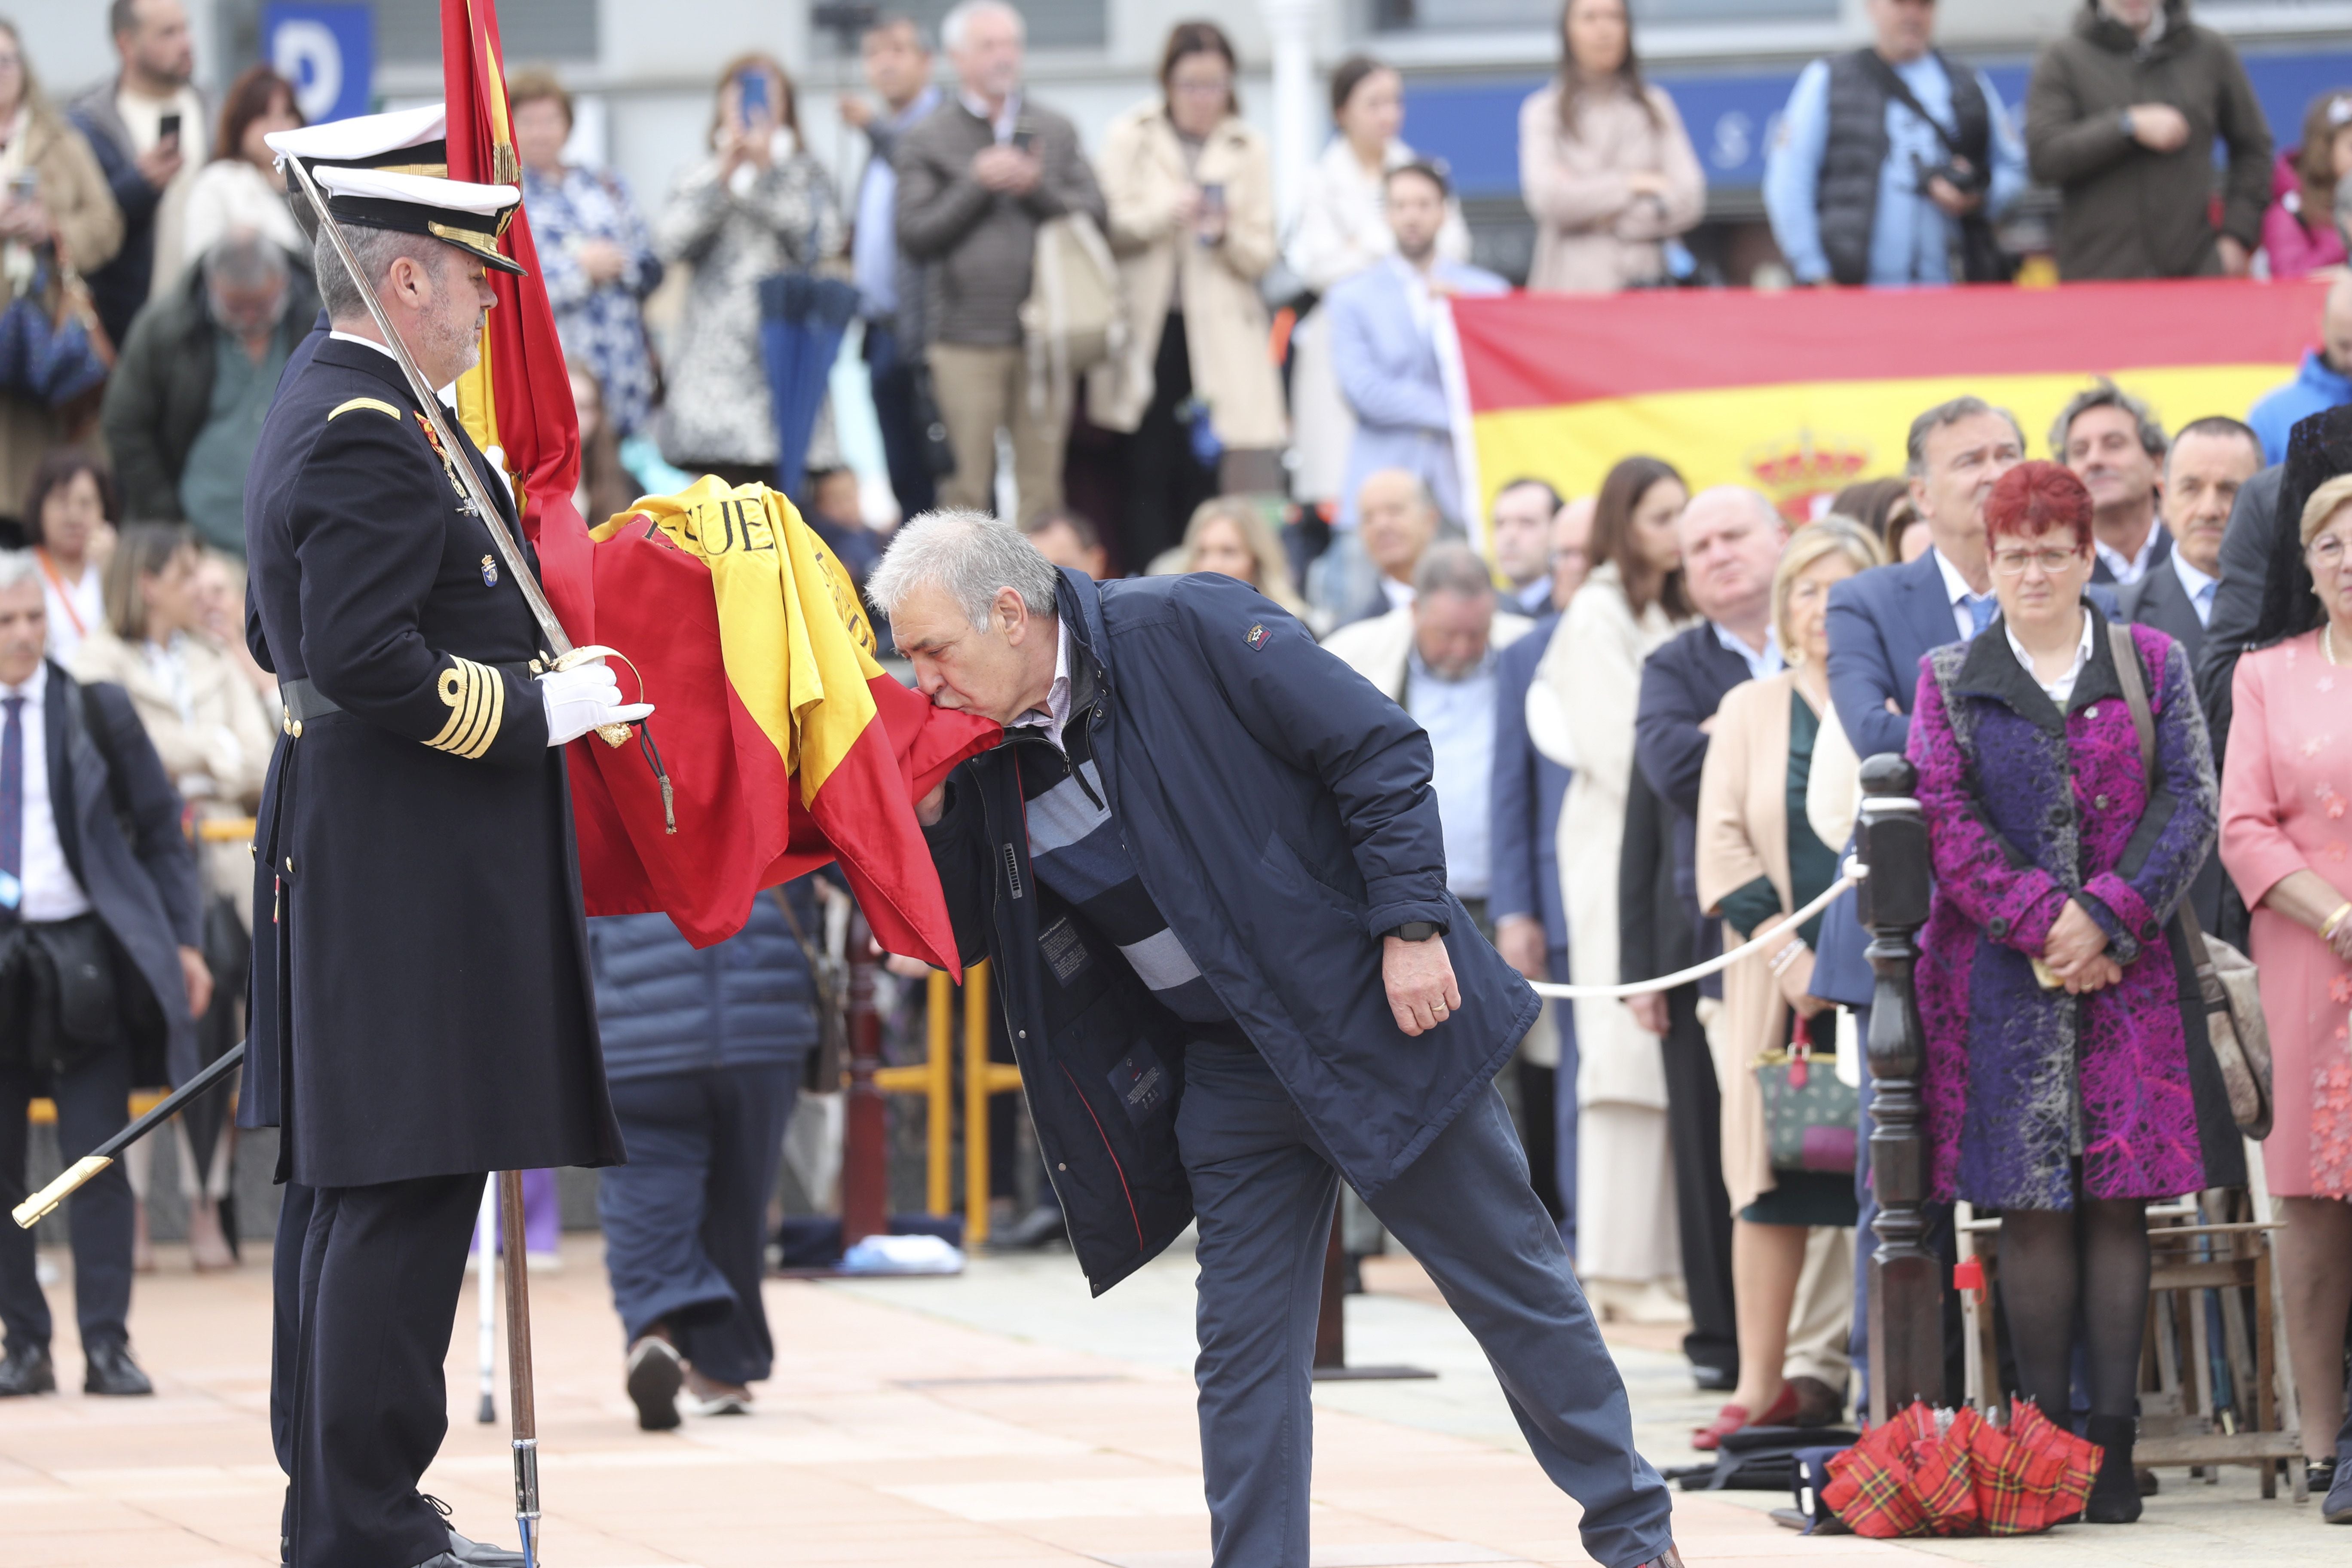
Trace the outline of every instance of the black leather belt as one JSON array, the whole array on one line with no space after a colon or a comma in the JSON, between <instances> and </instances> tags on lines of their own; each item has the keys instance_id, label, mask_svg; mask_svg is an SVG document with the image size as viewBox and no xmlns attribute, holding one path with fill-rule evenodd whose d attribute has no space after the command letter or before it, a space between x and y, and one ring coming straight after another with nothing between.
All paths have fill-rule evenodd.
<instances>
[{"instance_id":1,"label":"black leather belt","mask_svg":"<svg viewBox=\"0 0 2352 1568\"><path fill-rule=\"evenodd\" d=\"M326 715L341 711L341 706L321 692L308 679L281 681L278 694L285 710L284 730L299 738L304 723Z\"/></svg>"}]
</instances>

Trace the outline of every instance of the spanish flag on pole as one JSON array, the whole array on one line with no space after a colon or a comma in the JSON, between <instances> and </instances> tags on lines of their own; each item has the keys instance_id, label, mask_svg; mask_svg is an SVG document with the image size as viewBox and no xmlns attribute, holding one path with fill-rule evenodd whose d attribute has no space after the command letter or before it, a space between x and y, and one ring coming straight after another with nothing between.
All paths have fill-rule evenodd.
<instances>
[{"instance_id":1,"label":"spanish flag on pole","mask_svg":"<svg viewBox=\"0 0 2352 1568\"><path fill-rule=\"evenodd\" d=\"M1640 453L1672 460L1694 487L1741 482L1765 490L1791 520L1803 520L1835 489L1860 479L1901 473L1909 421L1933 404L1969 393L2011 410L2037 454L2054 416L2073 394L2103 374L2147 401L2169 428L2211 414L2242 418L2257 395L2288 378L2315 334L2326 285L2215 279L2011 288L1627 293L1609 298L1524 294L1451 302L1459 354L1457 447L1480 518L1501 486L1525 476L1548 479L1564 495L1591 495L1616 460Z\"/></svg>"},{"instance_id":2,"label":"spanish flag on pole","mask_svg":"<svg viewBox=\"0 0 2352 1568\"><path fill-rule=\"evenodd\" d=\"M518 211L501 242L526 276L490 275L499 300L488 318L480 364L458 384L459 414L479 447L502 451L550 601L573 641L619 649L658 710L649 728L667 776L656 778L651 746L615 751L586 738L567 750L583 895L590 914L667 911L689 941L707 946L740 930L759 890L837 858L883 946L960 970L943 900L912 808L958 762L995 742L994 724L935 709L874 663L874 637L844 570L785 500L757 486L736 491L709 479L678 497L648 499L591 533L572 502L579 474L579 437L566 365L526 217ZM450 178L485 183L518 183L495 0L441 0Z\"/></svg>"}]
</instances>

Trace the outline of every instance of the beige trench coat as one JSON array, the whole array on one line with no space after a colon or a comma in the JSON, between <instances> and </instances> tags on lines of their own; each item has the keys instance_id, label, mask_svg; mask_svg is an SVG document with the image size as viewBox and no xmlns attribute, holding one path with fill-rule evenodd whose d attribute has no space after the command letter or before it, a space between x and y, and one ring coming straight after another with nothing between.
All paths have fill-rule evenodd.
<instances>
[{"instance_id":1,"label":"beige trench coat","mask_svg":"<svg viewBox=\"0 0 2352 1568\"><path fill-rule=\"evenodd\" d=\"M1109 128L1096 163L1109 216L1108 241L1118 260L1129 332L1121 351L1088 376L1088 412L1095 424L1121 433L1136 430L1154 392L1153 368L1171 300L1183 311L1194 395L1208 405L1214 433L1229 450L1280 448L1289 438L1280 384L1269 351L1269 320L1257 284L1278 257L1269 152L1260 135L1238 118L1227 118L1206 138L1195 170L1188 174L1181 142L1156 98L1125 113ZM1188 184L1223 186L1228 217L1223 242L1205 247L1176 222L1177 203Z\"/></svg>"},{"instance_id":2,"label":"beige trench coat","mask_svg":"<svg viewBox=\"0 0 2352 1568\"><path fill-rule=\"evenodd\" d=\"M1788 848L1787 787L1793 674L1784 673L1737 686L1722 700L1703 771L1696 823L1696 882L1701 908L1712 914L1725 897L1762 875L1771 882L1784 915L1792 910ZM1757 1055L1787 1033L1788 1005L1765 963L1748 959L1725 972L1722 1017L1710 1034L1721 1092L1721 1143L1724 1178L1735 1214L1777 1185L1769 1162L1761 1097L1752 1068ZM1725 930L1727 947L1756 934ZM1822 714L1823 737L1836 725L1833 713Z\"/></svg>"},{"instance_id":3,"label":"beige trench coat","mask_svg":"<svg viewBox=\"0 0 2352 1568\"><path fill-rule=\"evenodd\" d=\"M1578 136L1565 136L1559 122L1557 86L1547 86L1524 101L1519 116L1519 156L1523 201L1537 222L1536 245L1527 287L1533 291L1611 292L1664 276L1663 241L1691 229L1705 214L1705 178L1672 100L1654 85L1645 89L1657 121L1622 91L1584 96L1578 106ZM1664 201L1635 197L1625 186L1626 174L1661 173L1669 184Z\"/></svg>"},{"instance_id":4,"label":"beige trench coat","mask_svg":"<svg viewBox=\"0 0 2352 1568\"><path fill-rule=\"evenodd\" d=\"M189 633L184 640L189 714L184 720L171 688L138 648L102 632L84 640L74 654L72 672L79 681L112 681L125 689L167 774L203 820L249 817L257 807L268 763L276 742L278 719L226 652L202 636ZM207 844L200 849L208 892L231 898L249 932L252 921L253 874L249 848L242 842Z\"/></svg>"}]
</instances>

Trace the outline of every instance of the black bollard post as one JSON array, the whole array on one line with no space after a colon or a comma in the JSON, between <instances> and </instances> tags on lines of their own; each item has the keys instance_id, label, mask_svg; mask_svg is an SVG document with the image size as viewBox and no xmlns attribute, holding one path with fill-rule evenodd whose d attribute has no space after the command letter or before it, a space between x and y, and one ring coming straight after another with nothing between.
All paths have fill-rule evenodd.
<instances>
[{"instance_id":1,"label":"black bollard post","mask_svg":"<svg viewBox=\"0 0 2352 1568\"><path fill-rule=\"evenodd\" d=\"M1926 1246L1927 1175L1920 1079L1924 1068L1924 1036L1915 995L1916 934L1927 920L1932 878L1927 830L1916 798L1916 771L1901 756L1886 752L1866 760L1860 770L1864 798L1859 832L1860 858L1868 868L1863 916L1874 936L1866 952L1876 976L1866 1049L1873 1082L1872 1177L1879 1209L1874 1226L1877 1243L1869 1269L1867 1339L1871 1365L1871 1420L1882 1423L1919 1398L1939 1405L1945 1397L1941 1260Z\"/></svg>"}]
</instances>

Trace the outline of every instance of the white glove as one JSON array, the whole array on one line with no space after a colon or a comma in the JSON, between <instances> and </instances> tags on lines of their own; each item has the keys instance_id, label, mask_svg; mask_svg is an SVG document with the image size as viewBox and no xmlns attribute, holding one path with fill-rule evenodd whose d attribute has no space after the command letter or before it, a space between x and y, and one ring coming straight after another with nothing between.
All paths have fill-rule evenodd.
<instances>
[{"instance_id":1,"label":"white glove","mask_svg":"<svg viewBox=\"0 0 2352 1568\"><path fill-rule=\"evenodd\" d=\"M648 703L624 704L615 677L606 665L595 663L541 675L539 679L546 711L550 747L560 747L601 726L634 721L650 715L654 707Z\"/></svg>"}]
</instances>

